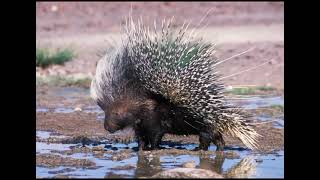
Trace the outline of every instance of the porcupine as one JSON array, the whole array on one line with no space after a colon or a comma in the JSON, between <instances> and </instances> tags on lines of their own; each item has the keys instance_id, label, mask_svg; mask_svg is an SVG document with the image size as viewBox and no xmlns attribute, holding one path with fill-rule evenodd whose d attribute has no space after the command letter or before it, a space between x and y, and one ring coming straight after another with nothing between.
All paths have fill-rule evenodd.
<instances>
[{"instance_id":1,"label":"porcupine","mask_svg":"<svg viewBox=\"0 0 320 180\"><path fill-rule=\"evenodd\" d=\"M199 135L199 149L207 150L212 141L217 147L216 151L223 150L225 145L223 134L229 134L240 139L248 148L253 149L257 148L257 139L260 135L246 122L250 115L239 107L228 104L224 95L224 85L219 80L220 76L214 67L221 62L214 56L215 45L195 36L193 31L188 33L188 25L184 24L178 29L172 29L171 22L162 22L161 31L157 31L155 23L153 32L139 21L135 24L133 20L129 19L126 24L124 38L121 44L115 47L113 53L108 53L98 62L95 76L91 84L91 96L105 113L104 128L111 133L129 126L134 128L140 150L147 149L149 145L154 149L158 149L163 135L167 133L181 135L188 135L192 134Z\"/></svg>"}]
</instances>

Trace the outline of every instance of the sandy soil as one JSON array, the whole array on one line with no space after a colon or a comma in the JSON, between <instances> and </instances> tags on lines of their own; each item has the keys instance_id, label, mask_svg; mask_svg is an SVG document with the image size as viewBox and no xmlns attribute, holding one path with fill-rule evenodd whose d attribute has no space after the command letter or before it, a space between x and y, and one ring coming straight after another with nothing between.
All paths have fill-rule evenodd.
<instances>
[{"instance_id":1,"label":"sandy soil","mask_svg":"<svg viewBox=\"0 0 320 180\"><path fill-rule=\"evenodd\" d=\"M134 18L142 16L148 24L153 24L154 19L159 21L165 18L175 17L177 25L181 25L186 20L191 20L191 26L197 26L208 10L212 9L205 22L210 26L238 25L255 24L262 24L283 23L284 16L283 9L283 2L194 2L132 2L132 15ZM130 2L97 2L93 3L87 2L37 2L36 7L37 22L36 26L37 32L37 37L42 37L89 33L106 32L118 32L120 28L120 24L124 23L124 17L129 15L131 4Z\"/></svg>"},{"instance_id":2,"label":"sandy soil","mask_svg":"<svg viewBox=\"0 0 320 180\"><path fill-rule=\"evenodd\" d=\"M158 2L150 2L146 3L132 2L133 17L137 17L142 16L146 24L152 25L154 19L159 20L164 18L174 16L177 27L182 24L184 20L191 21L191 28L196 27L209 9L213 9L204 20L203 25L208 24L206 28L198 32L207 39L219 43L217 55L221 60L227 58L251 48L255 47L255 49L226 63L221 64L221 68L220 73L225 76L239 72L272 59L271 62L257 69L229 78L225 79L225 83L229 85L270 85L278 88L283 89L284 80L283 76L284 70L284 60L283 3L279 2L259 2L254 3L232 2L168 2L164 3ZM71 46L75 51L77 56L73 61L69 62L64 66L53 66L46 69L37 68L37 75L60 75L80 73L84 73L92 76L95 71L95 65L99 57L97 53L108 48L107 40L113 39L117 40L120 35L120 25L123 24L125 16L128 15L130 8L130 2L99 2L93 3L81 2L37 2L36 9L37 23L36 21L37 42L37 46L62 47Z\"/></svg>"}]
</instances>

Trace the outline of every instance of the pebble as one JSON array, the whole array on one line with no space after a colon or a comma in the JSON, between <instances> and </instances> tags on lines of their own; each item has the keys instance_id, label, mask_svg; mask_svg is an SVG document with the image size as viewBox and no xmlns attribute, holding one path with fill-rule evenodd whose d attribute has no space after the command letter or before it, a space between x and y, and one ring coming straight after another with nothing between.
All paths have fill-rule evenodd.
<instances>
[{"instance_id":1,"label":"pebble","mask_svg":"<svg viewBox=\"0 0 320 180\"><path fill-rule=\"evenodd\" d=\"M55 5L53 5L52 4L51 9L52 12L56 12L58 9L59 8Z\"/></svg>"},{"instance_id":2,"label":"pebble","mask_svg":"<svg viewBox=\"0 0 320 180\"><path fill-rule=\"evenodd\" d=\"M209 170L193 168L173 168L175 169L171 169L160 172L151 177L153 178L223 178L223 176L215 172Z\"/></svg>"},{"instance_id":3,"label":"pebble","mask_svg":"<svg viewBox=\"0 0 320 180\"><path fill-rule=\"evenodd\" d=\"M196 166L194 161L189 161L191 162L187 162L183 164L182 163L182 167L187 168L195 168L195 166Z\"/></svg>"},{"instance_id":4,"label":"pebble","mask_svg":"<svg viewBox=\"0 0 320 180\"><path fill-rule=\"evenodd\" d=\"M93 151L104 151L104 147L100 146L95 146L97 147L93 147L92 150Z\"/></svg>"}]
</instances>

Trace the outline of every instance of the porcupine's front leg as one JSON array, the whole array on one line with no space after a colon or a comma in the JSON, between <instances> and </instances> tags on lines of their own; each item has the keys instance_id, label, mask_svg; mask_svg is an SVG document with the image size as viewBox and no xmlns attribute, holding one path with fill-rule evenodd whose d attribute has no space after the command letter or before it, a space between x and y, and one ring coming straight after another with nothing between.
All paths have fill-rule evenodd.
<instances>
[{"instance_id":1,"label":"porcupine's front leg","mask_svg":"<svg viewBox=\"0 0 320 180\"><path fill-rule=\"evenodd\" d=\"M138 120L136 120L134 127L135 133L136 139L137 137L138 145L138 149L139 151L143 150L147 150L146 149L150 143L150 142L147 136L146 137L146 133L141 123L142 122L139 118Z\"/></svg>"},{"instance_id":2,"label":"porcupine's front leg","mask_svg":"<svg viewBox=\"0 0 320 180\"><path fill-rule=\"evenodd\" d=\"M199 135L199 143L200 143L198 148L194 149L197 150L203 150L207 151L211 141L209 134L204 132L201 132Z\"/></svg>"},{"instance_id":3,"label":"porcupine's front leg","mask_svg":"<svg viewBox=\"0 0 320 180\"><path fill-rule=\"evenodd\" d=\"M144 150L146 150L149 144L149 142L147 138L143 136L138 136L138 147L139 151Z\"/></svg>"},{"instance_id":4,"label":"porcupine's front leg","mask_svg":"<svg viewBox=\"0 0 320 180\"><path fill-rule=\"evenodd\" d=\"M155 136L151 138L151 143L150 141L151 145L151 150L160 149L160 145L163 135L162 133L157 133L153 135Z\"/></svg>"}]
</instances>

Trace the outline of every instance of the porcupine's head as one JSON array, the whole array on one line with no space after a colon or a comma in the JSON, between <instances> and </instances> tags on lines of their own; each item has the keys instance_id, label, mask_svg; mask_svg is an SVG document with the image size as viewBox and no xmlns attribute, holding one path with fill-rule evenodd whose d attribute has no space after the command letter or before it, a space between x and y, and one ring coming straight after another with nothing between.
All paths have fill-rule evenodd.
<instances>
[{"instance_id":1,"label":"porcupine's head","mask_svg":"<svg viewBox=\"0 0 320 180\"><path fill-rule=\"evenodd\" d=\"M134 125L137 120L147 118L148 114L154 110L155 106L155 101L151 100L146 93L143 92L143 88L139 84L131 68L127 50L125 46L113 47L114 50L108 53L102 58L98 62L95 76L91 84L91 96L105 113L105 117L104 126L106 130L112 133L123 128Z\"/></svg>"}]
</instances>

